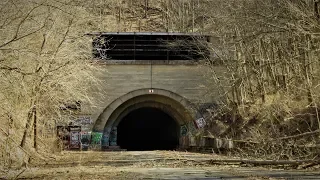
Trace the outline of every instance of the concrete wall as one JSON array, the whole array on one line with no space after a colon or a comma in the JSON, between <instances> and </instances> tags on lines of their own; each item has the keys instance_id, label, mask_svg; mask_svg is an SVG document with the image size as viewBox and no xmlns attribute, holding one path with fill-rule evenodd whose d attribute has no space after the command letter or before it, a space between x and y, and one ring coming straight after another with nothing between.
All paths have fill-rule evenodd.
<instances>
[{"instance_id":1,"label":"concrete wall","mask_svg":"<svg viewBox=\"0 0 320 180\"><path fill-rule=\"evenodd\" d=\"M185 98L198 107L201 108L201 104L214 102L216 97L218 97L218 91L210 91L210 95L207 94L207 84L213 85L207 82L208 78L205 78L209 70L207 67L195 64L152 64L152 87L154 88L167 90L176 93ZM151 64L100 64L106 71L100 74L102 87L99 89L92 89L92 91L99 93L95 95L97 100L96 107L90 109L85 106L82 109L81 114L89 115L93 121L91 128L99 116L109 104L118 98L132 91L139 90L137 89L151 88ZM216 67L215 71L219 74L223 75L224 71L221 67Z\"/></svg>"}]
</instances>

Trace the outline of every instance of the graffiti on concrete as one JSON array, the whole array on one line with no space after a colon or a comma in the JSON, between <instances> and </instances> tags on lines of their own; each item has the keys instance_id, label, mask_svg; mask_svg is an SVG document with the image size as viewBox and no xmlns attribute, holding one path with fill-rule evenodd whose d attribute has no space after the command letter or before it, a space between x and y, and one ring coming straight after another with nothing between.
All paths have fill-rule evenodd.
<instances>
[{"instance_id":1,"label":"graffiti on concrete","mask_svg":"<svg viewBox=\"0 0 320 180\"><path fill-rule=\"evenodd\" d=\"M70 146L71 150L73 148L80 148L80 132L70 132Z\"/></svg>"},{"instance_id":2,"label":"graffiti on concrete","mask_svg":"<svg viewBox=\"0 0 320 180\"><path fill-rule=\"evenodd\" d=\"M180 135L182 136L186 136L188 132L188 129L186 125L182 125L180 128Z\"/></svg>"},{"instance_id":3,"label":"graffiti on concrete","mask_svg":"<svg viewBox=\"0 0 320 180\"><path fill-rule=\"evenodd\" d=\"M81 143L84 145L89 145L90 143L91 136L91 132L82 131L81 134Z\"/></svg>"},{"instance_id":4,"label":"graffiti on concrete","mask_svg":"<svg viewBox=\"0 0 320 180\"><path fill-rule=\"evenodd\" d=\"M111 132L110 128L109 128L105 129L105 130L103 134L102 141L101 139L102 143L101 141L102 144L101 145L105 147L108 146L109 146L110 134L110 130Z\"/></svg>"},{"instance_id":5,"label":"graffiti on concrete","mask_svg":"<svg viewBox=\"0 0 320 180\"><path fill-rule=\"evenodd\" d=\"M195 121L198 128L202 128L205 127L206 123L205 119L204 118L200 118Z\"/></svg>"},{"instance_id":6,"label":"graffiti on concrete","mask_svg":"<svg viewBox=\"0 0 320 180\"><path fill-rule=\"evenodd\" d=\"M76 125L86 126L87 125L91 125L93 122L90 116L78 116L80 117L76 117L76 118L71 120L72 123Z\"/></svg>"},{"instance_id":7,"label":"graffiti on concrete","mask_svg":"<svg viewBox=\"0 0 320 180\"><path fill-rule=\"evenodd\" d=\"M80 149L81 145L81 127L79 126L67 126L69 127L70 135L70 149L75 149L73 148Z\"/></svg>"},{"instance_id":8,"label":"graffiti on concrete","mask_svg":"<svg viewBox=\"0 0 320 180\"><path fill-rule=\"evenodd\" d=\"M110 134L110 145L113 146L117 146L117 127L113 127L113 128Z\"/></svg>"},{"instance_id":9,"label":"graffiti on concrete","mask_svg":"<svg viewBox=\"0 0 320 180\"><path fill-rule=\"evenodd\" d=\"M192 122L189 122L187 126L188 128L188 132L189 134L193 134L197 132L198 130L194 121L190 121Z\"/></svg>"},{"instance_id":10,"label":"graffiti on concrete","mask_svg":"<svg viewBox=\"0 0 320 180\"><path fill-rule=\"evenodd\" d=\"M103 133L97 132L92 132L91 135L92 140L91 138L91 144L93 144L97 145L101 144L102 134Z\"/></svg>"},{"instance_id":11,"label":"graffiti on concrete","mask_svg":"<svg viewBox=\"0 0 320 180\"><path fill-rule=\"evenodd\" d=\"M88 150L90 144L91 136L91 132L87 131L82 131L81 134L81 138L82 150Z\"/></svg>"},{"instance_id":12,"label":"graffiti on concrete","mask_svg":"<svg viewBox=\"0 0 320 180\"><path fill-rule=\"evenodd\" d=\"M102 146L109 146L109 141L110 137L109 139L109 134L103 134L103 136L101 142Z\"/></svg>"}]
</instances>

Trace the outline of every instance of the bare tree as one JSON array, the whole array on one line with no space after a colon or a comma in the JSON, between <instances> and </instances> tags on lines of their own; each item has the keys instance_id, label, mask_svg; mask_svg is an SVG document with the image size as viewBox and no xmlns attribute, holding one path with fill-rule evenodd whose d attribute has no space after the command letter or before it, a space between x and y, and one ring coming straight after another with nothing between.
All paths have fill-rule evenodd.
<instances>
[{"instance_id":1,"label":"bare tree","mask_svg":"<svg viewBox=\"0 0 320 180\"><path fill-rule=\"evenodd\" d=\"M210 1L204 9L207 18L204 31L217 37L219 43L211 43L211 49L219 58L214 60L220 62L230 76L216 77L216 72L212 71L207 77L214 77L216 84L220 84L222 91L221 95L226 97L225 105L220 118L224 121L229 118L232 125L224 132L216 132L216 135L238 138L249 138L259 141L272 142L277 137L309 132L316 132L320 127L318 104L319 104L319 44L319 30L318 1L288 0L271 0L267 1L253 0L247 0L239 1L232 0L228 1ZM286 158L282 155L289 153L279 154L275 152L288 148L294 151L298 149L286 147L280 147L281 142L277 141L279 149L272 149L272 145L268 146L262 146L261 151L271 149L267 154L276 153L277 157ZM299 142L301 146L307 144L317 144L319 137L314 136L292 141L291 145ZM309 158L316 153L304 154L296 153ZM213 121L218 120L220 117L213 117ZM305 125L299 125L295 122L306 123ZM255 148L256 155L261 155ZM206 63L210 66L215 66L211 63Z\"/></svg>"},{"instance_id":2,"label":"bare tree","mask_svg":"<svg viewBox=\"0 0 320 180\"><path fill-rule=\"evenodd\" d=\"M77 6L48 1L31 1L28 3L10 0L5 3L1 4L1 30L2 35L0 41L0 81L1 85L0 89L0 113L1 137L5 137L6 141L11 143L10 148L5 149L1 149L1 153L5 151L14 153L18 147L28 158L33 153L31 142L33 142L33 149L40 145L37 141L40 137L37 137L37 130L45 131L48 126L55 127L55 122L62 113L61 109L64 104L73 103L77 101L89 104L93 102L92 94L89 93L89 89L98 84L98 80L94 73L99 69L91 60L91 50L89 37L83 36L77 29L82 22L82 18L79 14ZM13 155L9 156L9 160Z\"/></svg>"}]
</instances>

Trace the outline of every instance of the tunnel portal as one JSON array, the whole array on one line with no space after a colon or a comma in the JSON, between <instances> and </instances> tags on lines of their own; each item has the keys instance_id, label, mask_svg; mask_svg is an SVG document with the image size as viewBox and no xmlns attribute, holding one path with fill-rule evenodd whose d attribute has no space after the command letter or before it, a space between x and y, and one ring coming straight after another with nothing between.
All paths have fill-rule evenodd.
<instances>
[{"instance_id":1,"label":"tunnel portal","mask_svg":"<svg viewBox=\"0 0 320 180\"><path fill-rule=\"evenodd\" d=\"M145 88L130 92L118 98L106 107L104 111L100 114L93 127L92 134L93 134L91 143L93 147L101 148L103 150L125 149L128 150L173 150L188 147L188 134L190 134L189 129L196 129L194 121L197 117L198 112L192 103L185 98L173 92L167 90L154 88L151 93L149 88Z\"/></svg>"},{"instance_id":2,"label":"tunnel portal","mask_svg":"<svg viewBox=\"0 0 320 180\"><path fill-rule=\"evenodd\" d=\"M153 107L144 107L132 111L121 120L118 126L118 144L121 148L129 150L172 150L178 147L179 143L179 126L175 119L170 116L161 110Z\"/></svg>"}]
</instances>

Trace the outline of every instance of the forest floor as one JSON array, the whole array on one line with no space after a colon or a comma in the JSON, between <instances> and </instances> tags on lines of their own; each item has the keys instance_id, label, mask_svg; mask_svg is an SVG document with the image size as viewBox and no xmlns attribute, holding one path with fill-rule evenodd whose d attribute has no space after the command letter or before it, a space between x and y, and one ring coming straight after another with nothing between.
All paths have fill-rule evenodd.
<instances>
[{"instance_id":1,"label":"forest floor","mask_svg":"<svg viewBox=\"0 0 320 180\"><path fill-rule=\"evenodd\" d=\"M91 179L180 179L320 179L320 171L314 169L304 170L290 169L283 167L274 168L268 167L256 167L245 165L216 165L208 163L210 159L230 159L230 157L213 154L208 154L174 151L127 151L119 152L77 151L65 151L58 155L52 155L49 160L37 159L32 159L27 168L17 170L12 169L4 173L0 174L0 179Z\"/></svg>"}]
</instances>

